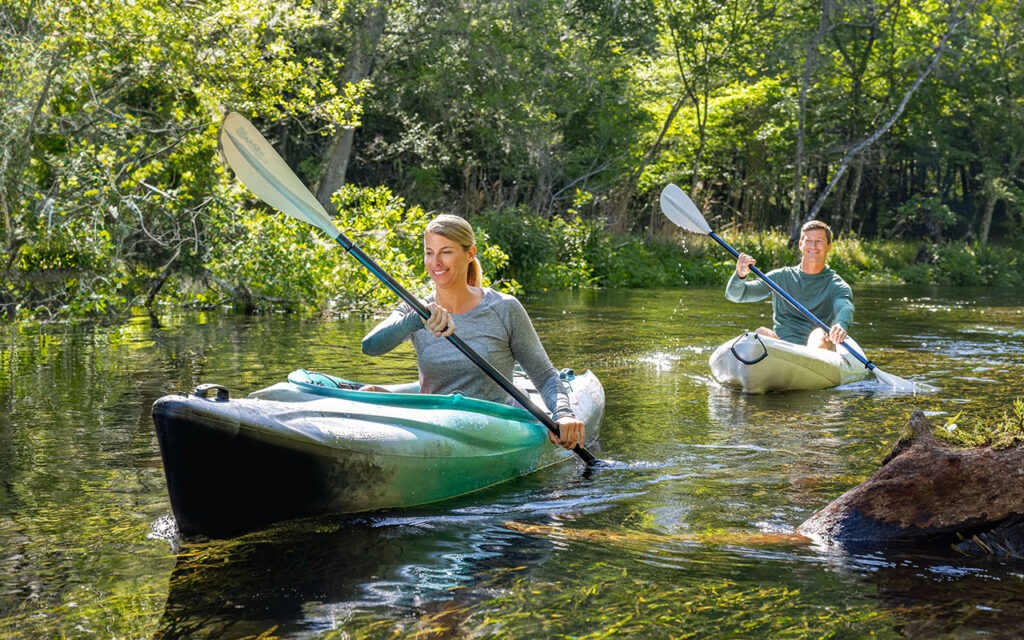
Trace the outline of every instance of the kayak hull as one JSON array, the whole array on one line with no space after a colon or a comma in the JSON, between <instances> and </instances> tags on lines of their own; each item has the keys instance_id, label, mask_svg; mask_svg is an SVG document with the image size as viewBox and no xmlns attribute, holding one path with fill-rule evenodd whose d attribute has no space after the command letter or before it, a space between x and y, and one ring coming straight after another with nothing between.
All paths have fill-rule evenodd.
<instances>
[{"instance_id":1,"label":"kayak hull","mask_svg":"<svg viewBox=\"0 0 1024 640\"><path fill-rule=\"evenodd\" d=\"M488 487L574 455L549 443L546 429L526 410L458 396L436 396L407 393L375 393L322 387L303 381L297 371L283 382L234 400L225 388L205 384L189 395L168 395L154 402L153 413L171 504L179 531L184 536L228 537L281 520L335 513L353 513L426 504ZM588 445L596 440L604 409L604 390L595 375L589 371L566 382L575 412L587 425ZM525 377L517 376L516 383L540 405L539 396Z\"/></svg>"},{"instance_id":2,"label":"kayak hull","mask_svg":"<svg viewBox=\"0 0 1024 640\"><path fill-rule=\"evenodd\" d=\"M752 394L758 394L776 391L823 389L859 381L867 376L868 369L842 346L835 351L799 345L749 332L722 344L713 352L709 360L713 375L721 384ZM848 342L860 352L859 346L849 337Z\"/></svg>"}]
</instances>

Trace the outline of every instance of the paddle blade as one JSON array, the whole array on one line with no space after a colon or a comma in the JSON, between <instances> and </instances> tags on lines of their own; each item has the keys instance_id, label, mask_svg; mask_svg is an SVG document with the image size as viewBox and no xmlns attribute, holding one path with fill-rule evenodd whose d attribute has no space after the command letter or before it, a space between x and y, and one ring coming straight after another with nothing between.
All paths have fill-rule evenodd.
<instances>
[{"instance_id":1,"label":"paddle blade","mask_svg":"<svg viewBox=\"0 0 1024 640\"><path fill-rule=\"evenodd\" d=\"M885 372L874 366L872 371L880 382L891 387L893 391L901 393L910 393L914 394L921 393L931 393L939 389L931 385L915 383Z\"/></svg>"},{"instance_id":2,"label":"paddle blade","mask_svg":"<svg viewBox=\"0 0 1024 640\"><path fill-rule=\"evenodd\" d=\"M264 202L280 212L318 227L334 239L341 234L322 206L260 132L245 117L232 111L225 118L222 124L219 139L222 153L239 180Z\"/></svg>"},{"instance_id":3,"label":"paddle blade","mask_svg":"<svg viewBox=\"0 0 1024 640\"><path fill-rule=\"evenodd\" d=\"M663 213L675 224L680 227L699 234L708 235L712 230L701 214L699 210L690 198L681 188L674 184L669 184L663 190L660 196L660 203Z\"/></svg>"}]
</instances>

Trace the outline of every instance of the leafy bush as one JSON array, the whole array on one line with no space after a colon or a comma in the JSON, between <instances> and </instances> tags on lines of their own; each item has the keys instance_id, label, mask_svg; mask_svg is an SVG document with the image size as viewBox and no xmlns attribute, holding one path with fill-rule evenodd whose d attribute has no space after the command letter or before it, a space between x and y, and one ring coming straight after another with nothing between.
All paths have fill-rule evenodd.
<instances>
[{"instance_id":1,"label":"leafy bush","mask_svg":"<svg viewBox=\"0 0 1024 640\"><path fill-rule=\"evenodd\" d=\"M124 310L128 293L126 287L129 277L125 264L114 257L114 247L109 233L104 228L95 228L88 220L57 215L38 220L34 233L11 257L12 267L2 298L12 300L0 310L0 315L25 318L34 317L50 320L61 320L87 316L108 316Z\"/></svg>"},{"instance_id":2,"label":"leafy bush","mask_svg":"<svg viewBox=\"0 0 1024 640\"><path fill-rule=\"evenodd\" d=\"M898 270L899 279L906 284L917 284L921 285L934 284L935 279L934 274L935 269L932 265L920 263L915 263Z\"/></svg>"},{"instance_id":3,"label":"leafy bush","mask_svg":"<svg viewBox=\"0 0 1024 640\"><path fill-rule=\"evenodd\" d=\"M1012 250L1007 247L988 244L973 247L972 249L977 261L979 272L987 285L999 285L1015 280L1023 263L1020 252Z\"/></svg>"},{"instance_id":4,"label":"leafy bush","mask_svg":"<svg viewBox=\"0 0 1024 640\"><path fill-rule=\"evenodd\" d=\"M260 211L248 212L239 222L234 234L219 237L213 245L208 266L211 285L216 285L223 291L220 297L207 295L202 299L208 303L241 305L244 310L269 309L298 310L322 305L335 280L339 253L328 253L329 246L315 236L316 230L306 224L281 215Z\"/></svg>"},{"instance_id":5,"label":"leafy bush","mask_svg":"<svg viewBox=\"0 0 1024 640\"><path fill-rule=\"evenodd\" d=\"M399 300L363 266L315 228L260 207L250 208L254 200L239 185L229 184L197 222L202 242L190 247L189 264L180 264L160 294L163 302L204 307L232 306L248 311L275 310L318 312L335 309L371 312L392 308ZM501 209L473 216L485 284L510 293L585 287L631 288L723 285L733 268L733 257L707 237L689 234L658 238L608 234L600 223L573 218L546 218L521 209ZM124 244L86 218L40 217L35 233L21 245L6 267L11 275L0 295L0 313L47 320L119 315L138 302L158 275L154 267L125 259ZM896 281L919 284L994 285L1012 281L1022 261L1021 251L1005 247L946 244L923 246L917 241L887 240L869 243L855 237L836 240L829 260L834 269L851 282L863 279ZM337 226L385 271L417 296L432 290L422 263L422 233L432 214L407 204L385 187L365 188L348 185L335 195ZM739 250L755 256L764 271L798 263L799 253L787 244L787 236L778 232L730 233L729 243Z\"/></svg>"},{"instance_id":6,"label":"leafy bush","mask_svg":"<svg viewBox=\"0 0 1024 640\"><path fill-rule=\"evenodd\" d=\"M919 194L912 197L896 209L883 211L879 215L879 228L890 230L889 237L904 239L927 238L940 243L948 229L956 225L957 217L938 195L923 195Z\"/></svg>"},{"instance_id":7,"label":"leafy bush","mask_svg":"<svg viewBox=\"0 0 1024 640\"><path fill-rule=\"evenodd\" d=\"M975 253L968 247L960 248L950 245L944 245L936 248L936 268L935 276L937 284L967 286L981 285L986 283L986 278L980 271Z\"/></svg>"},{"instance_id":8,"label":"leafy bush","mask_svg":"<svg viewBox=\"0 0 1024 640\"><path fill-rule=\"evenodd\" d=\"M631 236L613 236L605 232L601 224L580 219L544 218L530 214L519 208L488 212L473 219L484 227L489 237L507 253L507 266L496 274L503 280L519 283L526 290L562 289L588 287L651 287L710 284L722 279L720 264L704 259L704 242L697 240L688 245L672 240Z\"/></svg>"},{"instance_id":9,"label":"leafy bush","mask_svg":"<svg viewBox=\"0 0 1024 640\"><path fill-rule=\"evenodd\" d=\"M851 284L863 279L878 280L882 271L880 261L866 249L864 243L856 236L845 236L835 240L829 256L829 263L832 268Z\"/></svg>"},{"instance_id":10,"label":"leafy bush","mask_svg":"<svg viewBox=\"0 0 1024 640\"><path fill-rule=\"evenodd\" d=\"M212 280L248 306L246 310L269 309L304 310L346 309L368 312L391 308L399 303L399 298L372 273L369 268L313 227L278 214L260 211L245 214L227 241L215 244L208 266ZM334 221L339 230L381 270L414 295L424 297L433 290L423 268L423 232L433 215L416 206L408 206L386 187L366 188L347 185L333 197L338 211ZM485 285L508 264L508 255L491 241L486 231L477 230L478 255L483 266ZM513 280L505 280L495 286L514 292L520 286Z\"/></svg>"},{"instance_id":11,"label":"leafy bush","mask_svg":"<svg viewBox=\"0 0 1024 640\"><path fill-rule=\"evenodd\" d=\"M728 271L717 258L706 254L704 238L684 236L683 242L660 239L641 239L633 236L618 239L613 249L606 254L606 264L600 271L602 285L610 287L666 287L707 285L722 282Z\"/></svg>"},{"instance_id":12,"label":"leafy bush","mask_svg":"<svg viewBox=\"0 0 1024 640\"><path fill-rule=\"evenodd\" d=\"M594 255L601 242L599 226L585 222L578 217L568 221L558 218L549 219L530 214L520 208L507 208L486 212L473 218L473 222L483 228L488 239L500 246L509 259L505 264L493 265L495 278L500 282L513 282L527 290L563 289L594 286L597 278L587 255Z\"/></svg>"}]
</instances>

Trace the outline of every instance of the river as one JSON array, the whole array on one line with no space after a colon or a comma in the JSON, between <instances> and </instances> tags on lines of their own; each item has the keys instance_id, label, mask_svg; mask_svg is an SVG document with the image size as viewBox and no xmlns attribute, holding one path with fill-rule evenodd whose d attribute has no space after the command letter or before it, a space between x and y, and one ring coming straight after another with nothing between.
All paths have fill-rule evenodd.
<instances>
[{"instance_id":1,"label":"river","mask_svg":"<svg viewBox=\"0 0 1024 640\"><path fill-rule=\"evenodd\" d=\"M607 407L598 454L618 464L591 472L570 461L468 496L421 508L285 523L230 540L183 544L176 539L150 409L155 398L208 382L224 383L237 395L277 382L299 367L382 383L415 377L415 356L406 348L382 358L366 358L358 347L373 318L321 320L282 315L247 317L216 313L167 313L155 329L144 316L116 326L2 326L0 337L0 638L557 638L783 638L857 637L904 638L1019 637L1024 634L1024 561L968 557L949 549L889 549L854 554L785 541L784 534L875 471L915 408L939 426L997 419L1024 393L1024 290L857 286L857 321L851 333L882 371L939 388L918 396L890 393L873 378L840 389L747 396L715 385L706 360L717 344L771 319L768 304L728 304L719 289L558 292L523 299L556 366L595 371L607 389Z\"/></svg>"}]
</instances>

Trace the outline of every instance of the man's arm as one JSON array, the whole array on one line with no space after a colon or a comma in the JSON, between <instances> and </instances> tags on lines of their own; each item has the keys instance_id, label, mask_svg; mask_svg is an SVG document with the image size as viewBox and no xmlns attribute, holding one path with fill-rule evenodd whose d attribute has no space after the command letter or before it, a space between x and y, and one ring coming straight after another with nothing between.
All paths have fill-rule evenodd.
<instances>
[{"instance_id":1,"label":"man's arm","mask_svg":"<svg viewBox=\"0 0 1024 640\"><path fill-rule=\"evenodd\" d=\"M725 295L727 299L733 302L754 302L763 300L772 294L772 289L759 278L748 281L740 277L734 272L727 283Z\"/></svg>"}]
</instances>

